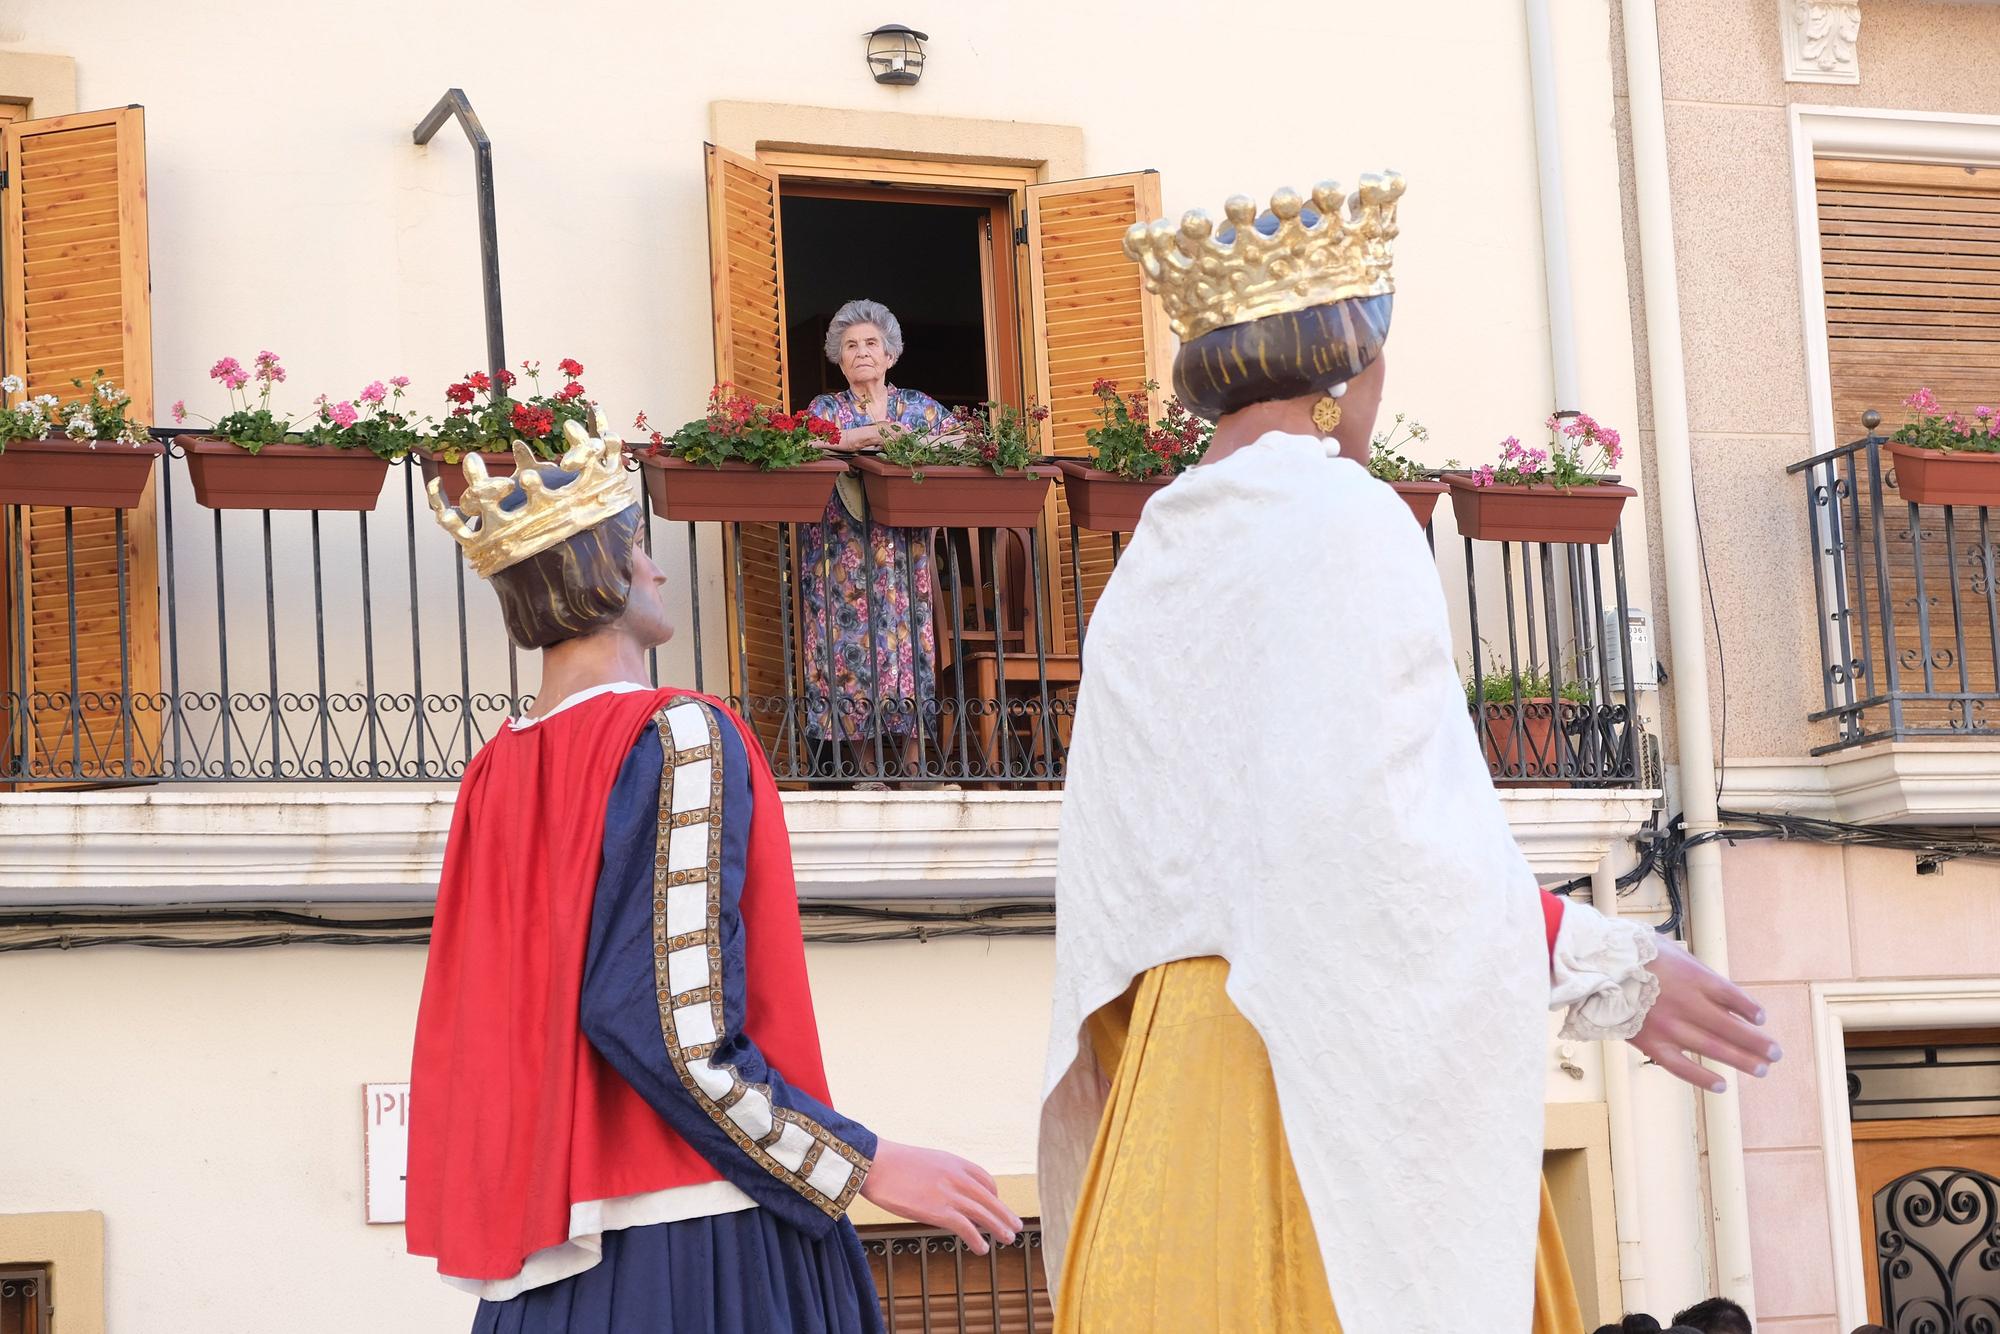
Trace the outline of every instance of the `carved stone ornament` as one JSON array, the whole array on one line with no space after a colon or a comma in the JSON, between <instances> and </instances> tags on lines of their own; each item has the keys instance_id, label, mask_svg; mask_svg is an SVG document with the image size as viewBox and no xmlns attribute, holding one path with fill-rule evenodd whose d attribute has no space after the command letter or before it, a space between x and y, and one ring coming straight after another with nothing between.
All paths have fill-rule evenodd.
<instances>
[{"instance_id":1,"label":"carved stone ornament","mask_svg":"<svg viewBox=\"0 0 2000 1334\"><path fill-rule=\"evenodd\" d=\"M1859 84L1858 44L1861 19L1860 0L1778 0L1786 81Z\"/></svg>"}]
</instances>

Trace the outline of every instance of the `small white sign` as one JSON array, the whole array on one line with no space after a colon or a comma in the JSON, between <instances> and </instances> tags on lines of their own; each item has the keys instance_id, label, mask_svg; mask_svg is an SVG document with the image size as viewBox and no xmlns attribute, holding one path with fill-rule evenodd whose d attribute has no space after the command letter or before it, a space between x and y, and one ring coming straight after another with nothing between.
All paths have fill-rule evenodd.
<instances>
[{"instance_id":1,"label":"small white sign","mask_svg":"<svg viewBox=\"0 0 2000 1334\"><path fill-rule=\"evenodd\" d=\"M364 1085L364 1166L366 1185L366 1221L371 1224L402 1223L405 1218L405 1189L408 1155L409 1083L372 1083Z\"/></svg>"}]
</instances>

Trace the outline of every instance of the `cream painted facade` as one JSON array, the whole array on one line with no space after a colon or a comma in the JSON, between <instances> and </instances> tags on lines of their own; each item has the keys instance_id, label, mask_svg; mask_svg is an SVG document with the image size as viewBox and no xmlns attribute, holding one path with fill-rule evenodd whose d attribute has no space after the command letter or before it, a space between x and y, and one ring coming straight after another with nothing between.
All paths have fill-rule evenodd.
<instances>
[{"instance_id":1,"label":"cream painted facade","mask_svg":"<svg viewBox=\"0 0 2000 1334\"><path fill-rule=\"evenodd\" d=\"M263 7L20 0L0 15L0 94L40 114L134 103L146 106L156 399L214 413L205 369L216 357L279 349L306 391L408 373L425 402L483 356L469 161L454 128L420 150L408 131L447 86L464 87L493 138L509 356L583 359L595 396L668 422L693 414L713 375L701 146L998 159L1052 180L1157 168L1169 212L1385 165L1408 174L1388 409L1429 425L1428 462L1485 460L1507 433L1530 438L1555 398L1543 211L1557 213L1572 276L1578 404L1637 438L1644 467L1627 525L1633 596L1668 647L1624 50L1615 2L1549 0L1561 195L1543 198L1529 78L1529 4L1289 2L1216 40L1212 6L1133 13L1040 1L973 11L926 1L896 14L791 0L759 10L750 44L742 11L611 5L567 14L505 4L476 16L439 4ZM0 1027L31 1035L46 1076L0 1095L0 1248L44 1214L101 1214L101 1281L74 1261L58 1330L91 1329L93 1303L118 1331L433 1330L467 1318L468 1305L402 1252L401 1228L362 1223L360 1085L405 1078L422 950L381 946L204 952L118 948L0 955ZM1833 811L1804 720L1817 694L1810 566L1792 463L1830 442L1817 434L1794 197L1793 105L1999 112L1977 75L2000 51L2000 11L1988 6L1864 0L1858 85L1789 82L1777 0L1657 0L1693 449L1728 676L1728 806L1752 772L1758 799ZM1822 1062L1812 1023L1821 983L1978 975L1983 871L1887 887L1870 857L1748 845L1725 855L1734 971L1760 988L1791 1059L1741 1100L1761 1326L1826 1333L1840 1314ZM0 795L0 904L227 902L423 904L434 881L448 791L280 788ZM1032 1209L1033 1126L1052 953L1036 939L814 945L808 952L836 1096L864 1123L980 1158ZM1709 1154L1697 1098L1630 1052L1550 1041L1551 1175L1584 1173L1583 1200L1565 1218L1591 1318L1639 1307L1664 1315L1715 1290ZM1040 898L1050 889L1057 796L788 797L808 898ZM1625 869L1652 795L1522 791L1507 797L1517 833L1546 879ZM863 69L860 32L892 17L931 32L929 69L914 90L877 87ZM1672 685L1646 702L1674 775ZM1653 879L1624 908L1658 919L1666 903ZM662 671L689 672L692 648L677 640ZM427 592L447 596L441 568L419 561ZM194 616L213 593L187 579ZM448 656L449 626L424 635Z\"/></svg>"}]
</instances>

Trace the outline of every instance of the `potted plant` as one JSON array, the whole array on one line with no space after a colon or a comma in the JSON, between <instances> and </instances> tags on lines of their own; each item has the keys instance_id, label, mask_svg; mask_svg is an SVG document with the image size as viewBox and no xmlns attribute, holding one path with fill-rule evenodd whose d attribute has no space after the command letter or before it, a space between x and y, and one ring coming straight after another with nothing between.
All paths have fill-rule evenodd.
<instances>
[{"instance_id":1,"label":"potted plant","mask_svg":"<svg viewBox=\"0 0 2000 1334\"><path fill-rule=\"evenodd\" d=\"M884 435L878 455L856 454L853 464L861 474L871 518L885 525L908 527L1027 527L1037 523L1057 469L1038 463L1030 444L1031 435L1049 413L1039 405L1024 411L1003 403L987 402L979 411L960 411L944 431L931 436L893 430Z\"/></svg>"},{"instance_id":2,"label":"potted plant","mask_svg":"<svg viewBox=\"0 0 2000 1334\"><path fill-rule=\"evenodd\" d=\"M438 480L447 503L457 506L466 484L460 464L467 454L479 453L488 476L508 476L516 469L510 441L520 439L540 457L558 460L565 449L563 425L573 419L589 427L591 403L580 380L584 367L572 357L557 363L564 382L560 388L544 393L539 382L539 361L525 360L520 365L534 389L525 399L515 399L509 392L519 379L511 370L501 369L497 385L487 372L473 371L444 390L451 407L425 448L417 453L424 481Z\"/></svg>"},{"instance_id":3,"label":"potted plant","mask_svg":"<svg viewBox=\"0 0 2000 1334\"><path fill-rule=\"evenodd\" d=\"M1557 413L1546 420L1552 434L1548 450L1526 447L1512 435L1502 442L1500 462L1469 473L1446 474L1460 534L1478 540L1565 543L1595 545L1611 540L1626 500L1636 493L1603 471L1618 464L1623 452L1618 432L1581 413Z\"/></svg>"},{"instance_id":4,"label":"potted plant","mask_svg":"<svg viewBox=\"0 0 2000 1334\"><path fill-rule=\"evenodd\" d=\"M1428 529L1439 497L1448 489L1445 483L1400 452L1403 446L1429 440L1427 429L1414 420L1406 421L1405 414L1397 413L1390 431L1376 433L1372 438L1367 468L1372 475L1390 484L1402 498L1420 525Z\"/></svg>"},{"instance_id":5,"label":"potted plant","mask_svg":"<svg viewBox=\"0 0 2000 1334\"><path fill-rule=\"evenodd\" d=\"M87 390L80 378L71 381L81 394L65 407L52 393L26 398L22 378L10 375L0 381L0 503L127 509L138 506L162 446L151 441L127 415L131 399L98 370Z\"/></svg>"},{"instance_id":6,"label":"potted plant","mask_svg":"<svg viewBox=\"0 0 2000 1334\"><path fill-rule=\"evenodd\" d=\"M303 426L273 412L269 403L275 385L288 378L276 353L261 351L248 371L232 356L217 361L208 374L229 393L232 410L187 445L188 470L198 503L213 509L373 510L390 460L407 451L414 437L400 413L386 406L387 392L369 402L367 390L354 401L331 403L323 395L316 403L315 417ZM174 420L185 423L189 417L184 401L173 405ZM397 399L408 381L398 376ZM247 386L257 383L254 402Z\"/></svg>"},{"instance_id":7,"label":"potted plant","mask_svg":"<svg viewBox=\"0 0 2000 1334\"><path fill-rule=\"evenodd\" d=\"M635 428L648 433L649 444L638 453L653 512L669 520L812 522L822 519L838 477L847 470L844 462L826 457L824 446L839 443L840 431L832 421L806 413L783 414L722 383L711 388L705 414L667 435L651 428L644 412L635 419Z\"/></svg>"},{"instance_id":8,"label":"potted plant","mask_svg":"<svg viewBox=\"0 0 2000 1334\"><path fill-rule=\"evenodd\" d=\"M1975 407L1970 421L1957 411L1947 412L1928 388L1920 388L1905 400L1911 418L1892 436L1889 451L1894 463L1894 483L1903 500L1915 504L2000 506L2000 418L1992 407Z\"/></svg>"},{"instance_id":9,"label":"potted plant","mask_svg":"<svg viewBox=\"0 0 2000 1334\"><path fill-rule=\"evenodd\" d=\"M1566 680L1558 691L1546 669L1534 664L1519 673L1493 671L1473 674L1465 683L1467 704L1478 728L1486 761L1497 784L1544 786L1565 786L1562 735L1576 732L1575 724L1588 715L1593 700L1589 686L1577 680Z\"/></svg>"},{"instance_id":10,"label":"potted plant","mask_svg":"<svg viewBox=\"0 0 2000 1334\"><path fill-rule=\"evenodd\" d=\"M1093 385L1100 425L1087 429L1085 440L1095 452L1090 463L1074 459L1057 459L1072 521L1082 528L1100 531L1132 531L1148 498L1202 458L1214 434L1213 426L1189 413L1178 399L1168 399L1161 422L1150 421L1150 395L1160 387L1152 380L1143 381L1139 392L1122 396L1115 381L1100 378Z\"/></svg>"}]
</instances>

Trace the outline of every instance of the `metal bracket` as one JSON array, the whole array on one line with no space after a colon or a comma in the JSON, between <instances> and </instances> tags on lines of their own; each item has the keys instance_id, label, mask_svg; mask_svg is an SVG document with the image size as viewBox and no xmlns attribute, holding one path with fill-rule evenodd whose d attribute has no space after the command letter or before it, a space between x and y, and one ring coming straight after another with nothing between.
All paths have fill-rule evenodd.
<instances>
[{"instance_id":1,"label":"metal bracket","mask_svg":"<svg viewBox=\"0 0 2000 1334\"><path fill-rule=\"evenodd\" d=\"M449 116L455 118L465 133L473 149L479 224L487 359L496 394L500 391L506 366L497 251L497 221L490 140L462 89L449 88L413 131L414 144L426 145Z\"/></svg>"}]
</instances>

